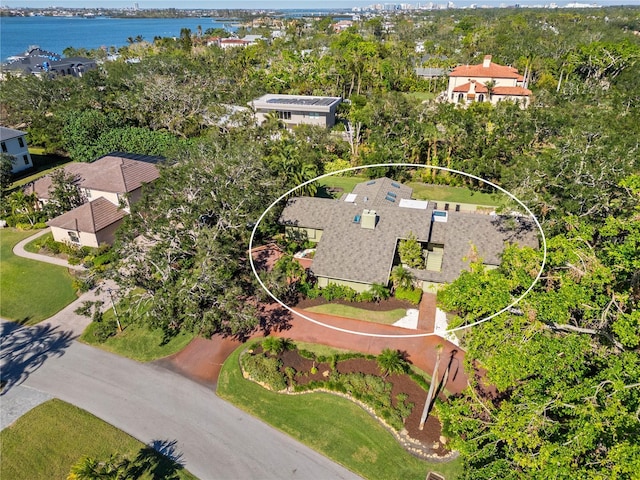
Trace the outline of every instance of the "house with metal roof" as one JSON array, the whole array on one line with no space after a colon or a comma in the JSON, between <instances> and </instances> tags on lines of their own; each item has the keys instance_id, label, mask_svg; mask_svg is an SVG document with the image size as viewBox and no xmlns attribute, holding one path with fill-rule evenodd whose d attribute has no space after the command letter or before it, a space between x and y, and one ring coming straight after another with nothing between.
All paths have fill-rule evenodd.
<instances>
[{"instance_id":1,"label":"house with metal roof","mask_svg":"<svg viewBox=\"0 0 640 480\"><path fill-rule=\"evenodd\" d=\"M26 169L32 167L33 163L28 148L26 137L27 133L22 131L0 126L0 142L1 152L10 156L12 160L12 173L16 173Z\"/></svg>"},{"instance_id":2,"label":"house with metal roof","mask_svg":"<svg viewBox=\"0 0 640 480\"><path fill-rule=\"evenodd\" d=\"M455 204L412 199L412 188L387 178L379 178L358 184L351 193L344 195L338 200L314 197L299 197L288 200L279 220L289 236L307 239L316 242L316 251L310 269L317 279L320 287L333 283L349 286L360 292L368 290L374 283L387 285L393 266L400 263L397 251L399 241L414 236L423 248L424 268L411 270L417 282L426 291L440 284L453 282L468 265L468 259L477 256L490 268L499 267L501 254L507 244L511 243L538 248L537 228L532 220L522 217L512 217L479 213Z\"/></svg>"},{"instance_id":3,"label":"house with metal roof","mask_svg":"<svg viewBox=\"0 0 640 480\"><path fill-rule=\"evenodd\" d=\"M331 97L275 94L267 94L248 103L252 108L259 123L264 122L270 115L274 115L289 127L304 124L328 127L335 125L337 107L342 102L342 97Z\"/></svg>"},{"instance_id":4,"label":"house with metal roof","mask_svg":"<svg viewBox=\"0 0 640 480\"><path fill-rule=\"evenodd\" d=\"M447 100L451 103L467 104L475 102L488 102L495 104L500 101L507 100L519 103L523 108L529 105L532 92L526 88L526 78L513 67L500 65L492 62L492 55L486 55L481 64L458 66L449 73L449 82L447 92Z\"/></svg>"}]
</instances>

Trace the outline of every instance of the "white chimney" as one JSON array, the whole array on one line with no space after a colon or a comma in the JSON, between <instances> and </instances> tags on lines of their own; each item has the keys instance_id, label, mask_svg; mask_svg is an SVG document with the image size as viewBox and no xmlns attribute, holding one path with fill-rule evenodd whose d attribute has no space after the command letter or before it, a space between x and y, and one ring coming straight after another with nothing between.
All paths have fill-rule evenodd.
<instances>
[{"instance_id":1,"label":"white chimney","mask_svg":"<svg viewBox=\"0 0 640 480\"><path fill-rule=\"evenodd\" d=\"M491 63L492 56L490 55L485 55L483 62L483 68L489 68Z\"/></svg>"},{"instance_id":2,"label":"white chimney","mask_svg":"<svg viewBox=\"0 0 640 480\"><path fill-rule=\"evenodd\" d=\"M476 81L474 80L470 80L470 87L468 93L473 94L477 93L476 92Z\"/></svg>"}]
</instances>

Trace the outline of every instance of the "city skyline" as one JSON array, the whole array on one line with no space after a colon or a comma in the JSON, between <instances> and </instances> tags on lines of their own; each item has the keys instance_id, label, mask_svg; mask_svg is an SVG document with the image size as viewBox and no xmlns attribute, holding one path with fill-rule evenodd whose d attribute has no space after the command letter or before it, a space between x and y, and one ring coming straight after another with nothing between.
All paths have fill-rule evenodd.
<instances>
[{"instance_id":1,"label":"city skyline","mask_svg":"<svg viewBox=\"0 0 640 480\"><path fill-rule=\"evenodd\" d=\"M185 0L177 4L172 0L143 0L139 1L125 0L14 0L7 1L0 0L0 6L14 8L46 8L50 7L69 8L132 8L135 2L140 9L167 8L192 9L253 9L257 10L268 9L348 9L356 7L364 7L374 4L394 4L407 3L415 5L431 3L427 1L379 1L353 0L237 0ZM640 5L640 0L555 0L502 0L459 0L454 2L456 6L468 6L472 4L496 6L519 4L523 6L548 4L555 3L561 6L571 3L597 4L603 6L628 5ZM449 0L436 0L432 3L447 3Z\"/></svg>"}]
</instances>

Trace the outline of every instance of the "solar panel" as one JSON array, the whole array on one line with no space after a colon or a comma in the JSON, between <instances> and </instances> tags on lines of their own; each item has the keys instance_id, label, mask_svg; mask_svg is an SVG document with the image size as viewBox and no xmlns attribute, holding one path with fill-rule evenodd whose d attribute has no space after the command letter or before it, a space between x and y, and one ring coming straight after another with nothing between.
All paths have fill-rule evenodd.
<instances>
[{"instance_id":1,"label":"solar panel","mask_svg":"<svg viewBox=\"0 0 640 480\"><path fill-rule=\"evenodd\" d=\"M324 106L328 106L332 104L335 100L334 98L324 97L307 98L303 97L293 97L291 98L271 98L266 101L266 103L273 104L280 104L303 105L311 106L313 105Z\"/></svg>"},{"instance_id":2,"label":"solar panel","mask_svg":"<svg viewBox=\"0 0 640 480\"><path fill-rule=\"evenodd\" d=\"M395 188L400 188L400 185L398 183L393 182L392 181L391 186Z\"/></svg>"},{"instance_id":3,"label":"solar panel","mask_svg":"<svg viewBox=\"0 0 640 480\"><path fill-rule=\"evenodd\" d=\"M392 192L387 192L387 196L389 196L395 198L397 197L397 194Z\"/></svg>"},{"instance_id":4,"label":"solar panel","mask_svg":"<svg viewBox=\"0 0 640 480\"><path fill-rule=\"evenodd\" d=\"M386 195L385 199L390 202L395 203L395 198L394 198L387 196Z\"/></svg>"}]
</instances>

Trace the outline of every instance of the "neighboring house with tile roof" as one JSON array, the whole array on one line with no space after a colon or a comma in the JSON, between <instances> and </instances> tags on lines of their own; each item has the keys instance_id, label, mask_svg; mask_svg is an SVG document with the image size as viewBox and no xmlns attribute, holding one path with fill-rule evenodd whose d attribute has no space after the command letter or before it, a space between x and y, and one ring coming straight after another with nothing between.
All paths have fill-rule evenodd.
<instances>
[{"instance_id":1,"label":"neighboring house with tile roof","mask_svg":"<svg viewBox=\"0 0 640 480\"><path fill-rule=\"evenodd\" d=\"M468 104L474 102L490 102L494 104L500 101L507 100L518 102L523 108L529 105L532 92L525 87L525 78L513 67L500 65L492 62L491 55L486 55L482 64L458 66L449 73L449 82L447 92L447 100L452 103Z\"/></svg>"},{"instance_id":2,"label":"neighboring house with tile roof","mask_svg":"<svg viewBox=\"0 0 640 480\"><path fill-rule=\"evenodd\" d=\"M125 210L129 210L130 202L136 202L140 197L143 184L152 182L159 177L159 171L157 165L162 159L156 157L116 152L102 157L90 163L70 163L63 167L66 173L76 178L76 184L88 200L104 197L116 205L123 205ZM44 176L27 186L27 193L35 193L42 204L46 203L50 200L51 176Z\"/></svg>"},{"instance_id":3,"label":"neighboring house with tile roof","mask_svg":"<svg viewBox=\"0 0 640 480\"><path fill-rule=\"evenodd\" d=\"M115 233L127 213L106 199L102 197L84 204L47 222L51 229L55 241L70 243L81 246L98 247L102 244L112 244L115 238Z\"/></svg>"},{"instance_id":4,"label":"neighboring house with tile roof","mask_svg":"<svg viewBox=\"0 0 640 480\"><path fill-rule=\"evenodd\" d=\"M463 208L439 210L434 202L411 199L412 189L386 177L357 185L352 192L339 199L329 199L313 197L299 197L288 200L279 220L290 236L305 238L317 243L311 270L322 288L331 282L346 285L360 292L367 290L374 283L387 284L393 266L399 262L397 252L398 242L412 235L422 244L425 261L425 269L411 269L418 283L426 290L438 284L453 282L468 265L467 258L477 254L489 268L499 266L502 250L508 242L538 248L537 228L531 220L521 217L509 217L470 212Z\"/></svg>"},{"instance_id":5,"label":"neighboring house with tile roof","mask_svg":"<svg viewBox=\"0 0 640 480\"><path fill-rule=\"evenodd\" d=\"M75 184L81 191L88 202L49 221L53 234L54 240L84 246L96 247L101 243L112 243L115 231L130 210L130 205L140 199L143 185L155 181L159 176L158 164L162 159L158 157L115 152L90 163L71 163L63 167L66 173L75 178ZM35 193L41 203L46 204L50 199L51 177L47 176L39 179L26 187L26 193Z\"/></svg>"},{"instance_id":6,"label":"neighboring house with tile roof","mask_svg":"<svg viewBox=\"0 0 640 480\"><path fill-rule=\"evenodd\" d=\"M0 140L1 152L10 155L12 158L12 173L16 173L31 167L33 166L32 160L29 152L26 137L27 133L22 131L0 126Z\"/></svg>"}]
</instances>

